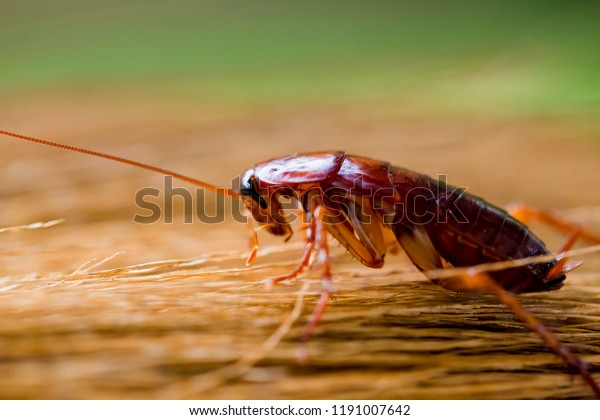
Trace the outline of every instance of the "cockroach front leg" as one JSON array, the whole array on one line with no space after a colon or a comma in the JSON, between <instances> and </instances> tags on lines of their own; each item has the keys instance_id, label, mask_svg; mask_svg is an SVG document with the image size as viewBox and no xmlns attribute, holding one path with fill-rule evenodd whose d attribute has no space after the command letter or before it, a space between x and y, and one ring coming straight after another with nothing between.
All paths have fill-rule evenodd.
<instances>
[{"instance_id":1,"label":"cockroach front leg","mask_svg":"<svg viewBox=\"0 0 600 420\"><path fill-rule=\"evenodd\" d=\"M590 386L598 398L600 398L600 387L589 372L587 364L580 359L565 345L561 343L557 336L553 333L540 321L530 312L526 309L515 299L513 294L505 290L500 286L487 274L475 271L469 272L466 274L444 280L443 287L458 292L478 292L485 291L493 293L499 300L511 309L514 314L532 330L541 337L544 342L575 372L579 374Z\"/></svg>"},{"instance_id":2,"label":"cockroach front leg","mask_svg":"<svg viewBox=\"0 0 600 420\"><path fill-rule=\"evenodd\" d=\"M258 235L256 229L254 228L250 219L249 218L246 224L249 229L250 233L249 248L250 246L250 253L246 261L246 265L248 266L252 264L256 258L259 247Z\"/></svg>"}]
</instances>

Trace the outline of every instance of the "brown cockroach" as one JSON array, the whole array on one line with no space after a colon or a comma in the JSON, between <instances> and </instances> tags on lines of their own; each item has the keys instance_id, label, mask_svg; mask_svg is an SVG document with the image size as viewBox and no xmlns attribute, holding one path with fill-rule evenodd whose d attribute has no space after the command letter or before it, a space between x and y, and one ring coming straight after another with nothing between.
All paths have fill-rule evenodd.
<instances>
[{"instance_id":1,"label":"brown cockroach","mask_svg":"<svg viewBox=\"0 0 600 420\"><path fill-rule=\"evenodd\" d=\"M339 151L296 154L259 163L242 174L240 189L223 189L171 171L123 158L0 130L3 135L116 161L174 177L203 188L229 196L241 198L255 221L272 234L289 238L292 233L289 216L284 214L284 202L292 198L299 203L307 225L304 251L298 266L291 274L270 281L275 283L296 278L313 262L312 254L318 254L322 269L322 289L321 296L304 331L303 340L307 340L319 322L331 294L331 272L327 233L331 235L365 266L375 268L383 266L386 252L399 245L417 268L429 276L434 283L454 292L491 292L536 333L569 367L583 378L600 399L600 387L590 373L586 364L580 359L514 298L513 294L554 290L562 287L567 273L579 264L566 264L567 258L555 258L521 220L535 217L571 234L562 251L570 249L578 237L600 244L600 237L549 213L527 208L514 209L513 215L476 196L419 173L393 166L386 162L346 154ZM542 257L545 261L512 266L498 271L484 272L466 269L453 276L435 276L431 274L447 267L469 267L484 263L524 259L530 257ZM252 250L247 263L254 261L258 247L256 229L252 229Z\"/></svg>"}]
</instances>

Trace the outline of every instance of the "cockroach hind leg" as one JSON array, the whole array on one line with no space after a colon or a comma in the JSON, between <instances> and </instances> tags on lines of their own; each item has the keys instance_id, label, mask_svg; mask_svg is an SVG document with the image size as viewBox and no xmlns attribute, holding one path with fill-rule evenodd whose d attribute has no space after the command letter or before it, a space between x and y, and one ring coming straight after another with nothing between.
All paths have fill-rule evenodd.
<instances>
[{"instance_id":1,"label":"cockroach hind leg","mask_svg":"<svg viewBox=\"0 0 600 420\"><path fill-rule=\"evenodd\" d=\"M555 278L564 274L574 269L583 264L583 261L579 261L568 263L569 259L563 256L559 258L556 264L550 269L546 275L546 279L550 281ZM567 252L572 249L576 241L584 230L580 227L579 229L574 230L563 246L559 249L558 253L561 254Z\"/></svg>"},{"instance_id":2,"label":"cockroach hind leg","mask_svg":"<svg viewBox=\"0 0 600 420\"><path fill-rule=\"evenodd\" d=\"M588 365L578 357L565 345L540 321L517 301L512 293L508 292L495 282L488 274L479 272L475 270L468 270L465 274L450 278L443 286L448 289L456 291L466 291L470 292L479 291L484 291L493 293L498 299L502 303L509 307L515 316L517 317L539 336L554 353L559 356L572 371L578 374L587 382L597 398L600 398L600 387L589 371Z\"/></svg>"},{"instance_id":3,"label":"cockroach hind leg","mask_svg":"<svg viewBox=\"0 0 600 420\"><path fill-rule=\"evenodd\" d=\"M506 206L507 212L516 219L526 224L533 220L541 222L555 229L570 234L578 233L577 237L594 244L600 244L600 235L583 227L582 224L570 221L552 212L545 210L516 203Z\"/></svg>"},{"instance_id":4,"label":"cockroach hind leg","mask_svg":"<svg viewBox=\"0 0 600 420\"><path fill-rule=\"evenodd\" d=\"M532 220L537 220L553 228L566 233L569 235L564 245L559 249L558 254L566 252L572 249L578 239L582 239L595 244L600 244L600 235L586 229L583 225L569 221L551 212L540 209L519 204L512 204L507 207L507 212L520 221L526 223ZM546 275L546 279L550 281L580 266L584 261L568 262L567 257L561 257L555 265Z\"/></svg>"}]
</instances>

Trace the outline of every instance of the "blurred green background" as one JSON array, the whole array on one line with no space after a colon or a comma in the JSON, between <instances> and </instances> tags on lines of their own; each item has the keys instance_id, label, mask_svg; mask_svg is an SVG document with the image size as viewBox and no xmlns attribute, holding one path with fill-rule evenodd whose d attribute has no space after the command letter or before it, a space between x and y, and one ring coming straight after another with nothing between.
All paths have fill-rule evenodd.
<instances>
[{"instance_id":1,"label":"blurred green background","mask_svg":"<svg viewBox=\"0 0 600 420\"><path fill-rule=\"evenodd\" d=\"M4 98L38 92L102 90L142 92L177 99L191 99L208 103L261 105L366 102L385 103L387 107L431 113L482 113L488 115L596 115L600 109L600 7L593 1L406 1L301 1L277 0L127 1L27 0L3 2L0 8L0 93Z\"/></svg>"}]
</instances>

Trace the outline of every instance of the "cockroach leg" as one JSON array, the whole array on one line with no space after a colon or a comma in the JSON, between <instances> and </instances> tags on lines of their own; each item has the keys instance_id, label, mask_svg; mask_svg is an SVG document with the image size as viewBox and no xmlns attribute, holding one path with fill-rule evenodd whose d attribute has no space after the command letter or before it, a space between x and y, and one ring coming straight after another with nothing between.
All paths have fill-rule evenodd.
<instances>
[{"instance_id":1,"label":"cockroach leg","mask_svg":"<svg viewBox=\"0 0 600 420\"><path fill-rule=\"evenodd\" d=\"M368 200L363 198L360 202L360 204L352 200L346 200L346 207L348 210L347 217L360 241L368 248L373 256L373 261L379 261L383 262L388 246L385 242L382 225L379 221L377 215L370 204Z\"/></svg>"},{"instance_id":2,"label":"cockroach leg","mask_svg":"<svg viewBox=\"0 0 600 420\"><path fill-rule=\"evenodd\" d=\"M249 244L250 248L250 253L247 259L246 264L247 266L251 265L254 261L257 255L259 244L258 237L256 229L252 225L251 219L248 219L246 224L250 231L250 240Z\"/></svg>"},{"instance_id":3,"label":"cockroach leg","mask_svg":"<svg viewBox=\"0 0 600 420\"><path fill-rule=\"evenodd\" d=\"M351 255L367 267L376 268L382 267L384 262L385 248L385 243L381 242L362 242L355 234L359 235L365 232L363 227L359 224L353 225L348 218L341 213L336 214L330 211L327 215L329 219L327 224L328 232L345 248L349 251Z\"/></svg>"},{"instance_id":4,"label":"cockroach leg","mask_svg":"<svg viewBox=\"0 0 600 420\"><path fill-rule=\"evenodd\" d=\"M302 342L305 344L312 335L322 316L332 293L331 282L331 264L328 244L327 241L327 232L324 226L323 217L325 213L325 208L321 206L317 206L315 210L313 219L315 224L315 240L319 246L319 257L322 268L322 291L318 302L302 334Z\"/></svg>"},{"instance_id":5,"label":"cockroach leg","mask_svg":"<svg viewBox=\"0 0 600 420\"><path fill-rule=\"evenodd\" d=\"M443 262L438 252L434 246L422 225L407 225L395 224L392 229L398 242L414 265L423 271L445 268ZM439 283L437 279L430 279L435 283Z\"/></svg>"},{"instance_id":6,"label":"cockroach leg","mask_svg":"<svg viewBox=\"0 0 600 420\"><path fill-rule=\"evenodd\" d=\"M546 278L550 280L561 274L572 270L583 264L583 261L577 261L567 264L569 258L563 257L561 258L559 257L554 267L546 274ZM581 234L584 229L580 227L579 229L575 230L567 240L563 246L559 249L558 254L561 254L571 250L577 240Z\"/></svg>"},{"instance_id":7,"label":"cockroach leg","mask_svg":"<svg viewBox=\"0 0 600 420\"><path fill-rule=\"evenodd\" d=\"M269 289L275 284L285 281L292 280L298 277L310 264L311 258L315 245L315 218L312 217L306 229L305 248L300 262L296 268L291 274L268 280L265 285Z\"/></svg>"},{"instance_id":8,"label":"cockroach leg","mask_svg":"<svg viewBox=\"0 0 600 420\"><path fill-rule=\"evenodd\" d=\"M506 209L510 215L523 223L527 224L532 220L537 220L560 231L570 234L578 231L578 237L591 243L600 244L600 235L585 229L580 224L569 221L551 212L533 207L526 206L519 204L510 204Z\"/></svg>"},{"instance_id":9,"label":"cockroach leg","mask_svg":"<svg viewBox=\"0 0 600 420\"><path fill-rule=\"evenodd\" d=\"M508 207L507 211L514 217L523 223L527 223L533 219L537 220L560 231L564 232L570 235L565 243L561 248L558 253L563 253L569 251L580 238L592 243L600 244L600 236L592 232L585 229L582 225L568 221L550 212L532 207L514 204ZM546 279L551 279L560 274L568 272L582 264L582 262L578 261L567 264L567 258L561 258L557 263L546 275Z\"/></svg>"},{"instance_id":10,"label":"cockroach leg","mask_svg":"<svg viewBox=\"0 0 600 420\"><path fill-rule=\"evenodd\" d=\"M293 280L303 273L310 264L311 255L314 249L314 240L308 238L305 245L304 251L299 264L293 272L287 275L267 280L265 286L269 289L275 284L280 283L286 281Z\"/></svg>"},{"instance_id":11,"label":"cockroach leg","mask_svg":"<svg viewBox=\"0 0 600 420\"><path fill-rule=\"evenodd\" d=\"M468 270L466 274L448 279L442 284L445 288L459 292L476 292L487 291L492 293L504 304L510 308L515 315L541 337L544 342L574 371L578 373L590 386L598 398L600 398L600 387L591 375L586 364L574 354L566 345L562 344L555 334L553 333L540 321L530 312L526 309L515 299L513 294L505 290L494 281L488 274L479 272L472 270Z\"/></svg>"}]
</instances>

